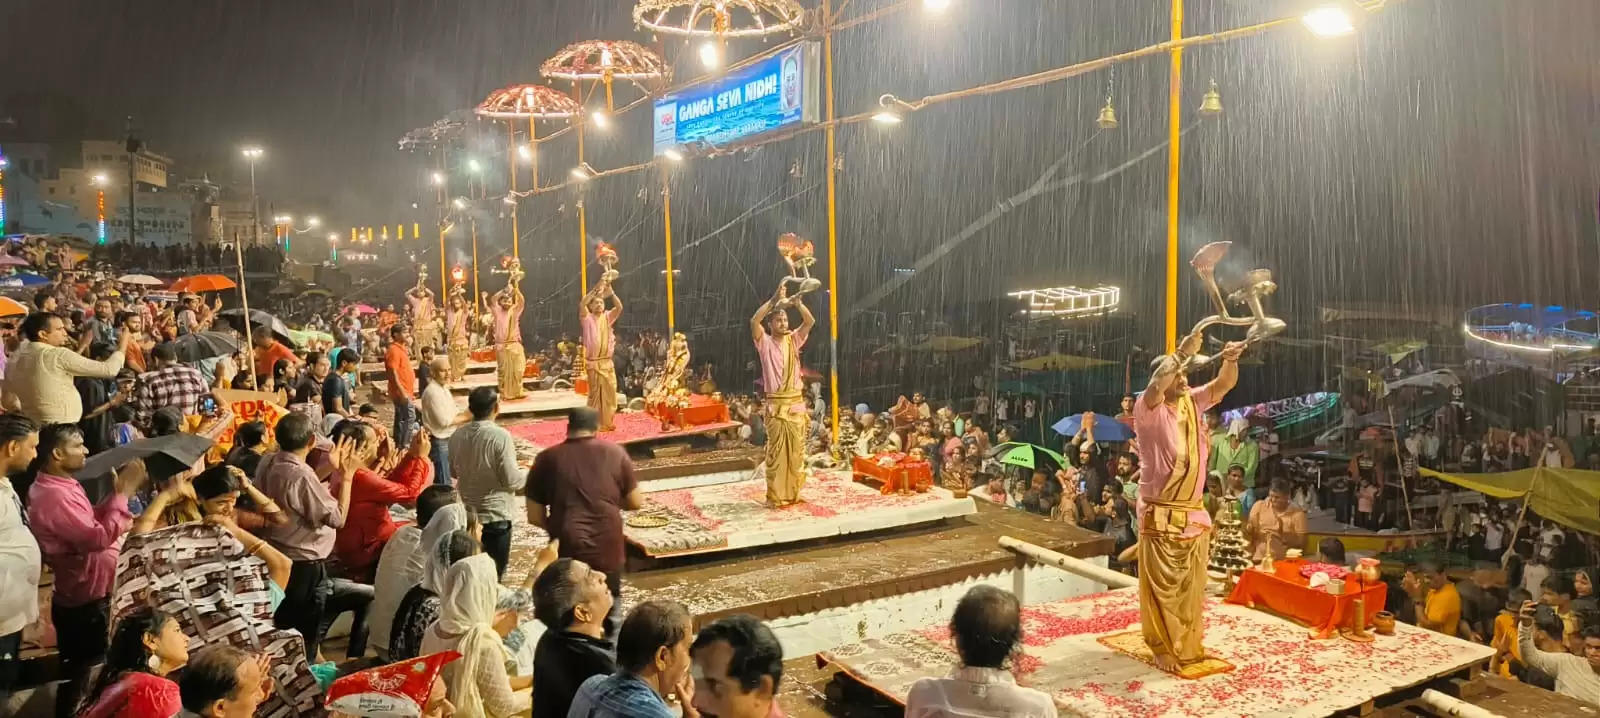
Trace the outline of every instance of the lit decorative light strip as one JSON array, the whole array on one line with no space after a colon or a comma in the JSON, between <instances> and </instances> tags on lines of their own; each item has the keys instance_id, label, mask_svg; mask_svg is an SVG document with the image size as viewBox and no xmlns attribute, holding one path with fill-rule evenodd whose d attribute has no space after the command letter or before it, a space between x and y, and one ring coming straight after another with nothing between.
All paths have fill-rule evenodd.
<instances>
[{"instance_id":1,"label":"lit decorative light strip","mask_svg":"<svg viewBox=\"0 0 1600 718\"><path fill-rule=\"evenodd\" d=\"M107 243L107 235L105 213L105 194L103 190L99 190L97 196L97 243L103 245Z\"/></svg>"},{"instance_id":2,"label":"lit decorative light strip","mask_svg":"<svg viewBox=\"0 0 1600 718\"><path fill-rule=\"evenodd\" d=\"M6 210L4 190L4 171L8 162L4 157L0 157L0 236L5 235L7 226L6 219Z\"/></svg>"},{"instance_id":3,"label":"lit decorative light strip","mask_svg":"<svg viewBox=\"0 0 1600 718\"><path fill-rule=\"evenodd\" d=\"M1025 300L1029 303L1025 311L1029 314L1039 316L1076 316L1112 312L1120 305L1120 288L1112 286L1099 286L1088 289L1067 286L1009 292L1007 296Z\"/></svg>"},{"instance_id":4,"label":"lit decorative light strip","mask_svg":"<svg viewBox=\"0 0 1600 718\"><path fill-rule=\"evenodd\" d=\"M1511 350L1548 354L1558 350L1577 351L1591 350L1597 348L1592 345L1554 344L1547 346L1537 346L1500 341L1475 333L1469 325L1463 324L1462 329L1463 333L1466 337L1498 347Z\"/></svg>"}]
</instances>

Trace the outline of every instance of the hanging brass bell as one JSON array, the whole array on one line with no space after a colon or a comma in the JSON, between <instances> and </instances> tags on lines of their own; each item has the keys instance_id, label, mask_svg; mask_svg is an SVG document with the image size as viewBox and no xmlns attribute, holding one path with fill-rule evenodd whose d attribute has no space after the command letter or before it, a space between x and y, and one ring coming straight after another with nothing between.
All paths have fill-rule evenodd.
<instances>
[{"instance_id":1,"label":"hanging brass bell","mask_svg":"<svg viewBox=\"0 0 1600 718\"><path fill-rule=\"evenodd\" d=\"M1106 104L1102 107L1097 118L1096 125L1101 129L1114 129L1118 127L1119 123L1117 118L1115 109L1110 97L1108 97Z\"/></svg>"},{"instance_id":2,"label":"hanging brass bell","mask_svg":"<svg viewBox=\"0 0 1600 718\"><path fill-rule=\"evenodd\" d=\"M1208 117L1214 117L1221 114L1223 111L1220 94L1217 83L1213 78L1210 83L1210 88L1204 96L1198 112L1201 116Z\"/></svg>"}]
</instances>

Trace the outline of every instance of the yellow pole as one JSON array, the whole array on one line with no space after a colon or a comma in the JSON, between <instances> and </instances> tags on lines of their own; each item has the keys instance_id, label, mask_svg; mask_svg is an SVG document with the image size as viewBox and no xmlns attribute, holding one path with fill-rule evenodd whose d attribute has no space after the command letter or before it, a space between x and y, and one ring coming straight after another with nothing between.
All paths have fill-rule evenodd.
<instances>
[{"instance_id":1,"label":"yellow pole","mask_svg":"<svg viewBox=\"0 0 1600 718\"><path fill-rule=\"evenodd\" d=\"M1175 351L1177 342L1179 239L1179 179L1180 157L1182 56L1182 46L1172 48L1169 84L1169 141L1166 274L1165 343L1167 353ZM1183 35L1183 0L1172 0L1171 32L1173 42L1181 42Z\"/></svg>"},{"instance_id":2,"label":"yellow pole","mask_svg":"<svg viewBox=\"0 0 1600 718\"><path fill-rule=\"evenodd\" d=\"M515 149L515 128L513 123L508 120L508 162L510 171L509 188L512 193L513 202L511 208L511 215L513 226L513 258L520 258L520 236L518 220L518 212L517 199L514 194L517 189L517 174L516 165L517 153Z\"/></svg>"},{"instance_id":3,"label":"yellow pole","mask_svg":"<svg viewBox=\"0 0 1600 718\"><path fill-rule=\"evenodd\" d=\"M586 294L588 289L587 276L586 213L582 193L584 188L580 188L580 193L577 205L577 209L579 225L580 253L580 274L581 290L580 295ZM584 161L584 125L581 118L577 128L578 160L580 167Z\"/></svg>"},{"instance_id":4,"label":"yellow pole","mask_svg":"<svg viewBox=\"0 0 1600 718\"><path fill-rule=\"evenodd\" d=\"M662 177L663 185L663 199L665 260L668 330L669 338L675 331L675 313L674 276L671 211L670 175L668 170L664 168Z\"/></svg>"},{"instance_id":5,"label":"yellow pole","mask_svg":"<svg viewBox=\"0 0 1600 718\"><path fill-rule=\"evenodd\" d=\"M833 442L839 438L839 387L838 354L839 321L838 312L838 273L839 259L837 243L835 158L836 154L835 115L833 80L831 1L823 0L821 8L825 24L823 50L825 111L827 222L828 246L828 263L830 354L830 424Z\"/></svg>"},{"instance_id":6,"label":"yellow pole","mask_svg":"<svg viewBox=\"0 0 1600 718\"><path fill-rule=\"evenodd\" d=\"M535 118L530 116L528 120L529 128L529 141L531 173L531 187L534 191L539 189L538 174L537 137L536 133Z\"/></svg>"}]
</instances>

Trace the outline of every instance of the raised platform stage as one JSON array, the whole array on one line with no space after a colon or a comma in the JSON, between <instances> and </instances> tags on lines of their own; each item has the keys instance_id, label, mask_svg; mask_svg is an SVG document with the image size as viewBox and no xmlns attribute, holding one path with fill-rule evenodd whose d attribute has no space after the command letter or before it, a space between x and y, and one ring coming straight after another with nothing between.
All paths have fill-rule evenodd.
<instances>
[{"instance_id":1,"label":"raised platform stage","mask_svg":"<svg viewBox=\"0 0 1600 718\"><path fill-rule=\"evenodd\" d=\"M587 404L587 398L568 389L552 389L548 390L528 391L523 398L512 400L502 400L500 404L500 417L511 417L561 413ZM464 412L467 408L467 396L455 395L457 406Z\"/></svg>"},{"instance_id":2,"label":"raised platform stage","mask_svg":"<svg viewBox=\"0 0 1600 718\"><path fill-rule=\"evenodd\" d=\"M496 362L492 360L486 361L469 360L467 364L467 374L471 375L485 372L493 375L497 368ZM367 362L359 365L359 370L363 378L370 377L376 377L381 378L385 372L383 362Z\"/></svg>"},{"instance_id":3,"label":"raised platform stage","mask_svg":"<svg viewBox=\"0 0 1600 718\"><path fill-rule=\"evenodd\" d=\"M669 521L665 526L644 528L630 525L623 530L628 543L652 559L775 545L937 521L971 514L977 510L969 498L954 498L949 491L936 487L924 493L883 495L875 488L853 480L848 471L815 470L801 490L802 503L780 509L769 508L765 503L767 486L763 476L725 483L655 491L645 494L645 507L638 512L624 512L627 518L661 517Z\"/></svg>"},{"instance_id":4,"label":"raised platform stage","mask_svg":"<svg viewBox=\"0 0 1600 718\"><path fill-rule=\"evenodd\" d=\"M662 431L660 419L645 412L618 412L614 418L615 431L599 433L600 438L624 445L666 441L710 434L739 426L737 422L727 421L696 425L692 425L685 429ZM513 435L529 441L542 448L561 443L566 438L566 419L521 424L507 427ZM549 393L553 391L565 391L578 398L577 406L585 405L588 398L566 390L550 390L538 393ZM502 414L508 413L502 408Z\"/></svg>"},{"instance_id":5,"label":"raised platform stage","mask_svg":"<svg viewBox=\"0 0 1600 718\"><path fill-rule=\"evenodd\" d=\"M1138 644L1139 619L1137 590L1125 589L1023 606L1024 654L1013 661L1019 682L1050 693L1063 715L1102 716L1322 716L1357 707L1410 686L1466 670L1488 659L1492 649L1400 623L1394 636L1377 636L1374 643L1360 644L1341 639L1311 640L1305 627L1267 613L1207 599L1205 644L1210 654L1232 664L1232 670L1192 680L1174 677L1127 653L1108 647L1102 639L1129 636ZM956 660L946 625L937 622L919 629L840 646L817 653L818 664L840 670L887 699L902 704L912 684L922 677L944 677Z\"/></svg>"}]
</instances>

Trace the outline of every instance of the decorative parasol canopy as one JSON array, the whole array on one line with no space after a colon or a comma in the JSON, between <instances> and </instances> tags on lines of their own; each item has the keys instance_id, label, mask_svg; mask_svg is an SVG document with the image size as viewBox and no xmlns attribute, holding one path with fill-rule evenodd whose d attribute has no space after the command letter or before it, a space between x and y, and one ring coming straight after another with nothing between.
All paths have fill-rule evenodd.
<instances>
[{"instance_id":1,"label":"decorative parasol canopy","mask_svg":"<svg viewBox=\"0 0 1600 718\"><path fill-rule=\"evenodd\" d=\"M622 79L635 81L662 78L669 75L669 69L656 53L635 42L592 40L568 45L542 64L539 72L546 78L566 79L570 81Z\"/></svg>"},{"instance_id":2,"label":"decorative parasol canopy","mask_svg":"<svg viewBox=\"0 0 1600 718\"><path fill-rule=\"evenodd\" d=\"M448 145L461 139L472 116L472 110L461 109L450 112L443 118L426 127L415 128L403 135L399 141L399 148L404 151L430 150L436 147Z\"/></svg>"},{"instance_id":3,"label":"decorative parasol canopy","mask_svg":"<svg viewBox=\"0 0 1600 718\"><path fill-rule=\"evenodd\" d=\"M665 34L707 37L757 37L793 31L804 22L805 10L796 0L639 0L633 11L634 22L641 27Z\"/></svg>"},{"instance_id":4,"label":"decorative parasol canopy","mask_svg":"<svg viewBox=\"0 0 1600 718\"><path fill-rule=\"evenodd\" d=\"M201 274L182 278L173 283L169 289L176 292L195 292L218 291L235 288L237 284L232 280L222 275L210 274Z\"/></svg>"},{"instance_id":5,"label":"decorative parasol canopy","mask_svg":"<svg viewBox=\"0 0 1600 718\"><path fill-rule=\"evenodd\" d=\"M475 110L479 116L500 119L565 119L582 113L582 107L568 95L548 86L535 84L520 84L506 87L491 93Z\"/></svg>"}]
</instances>

